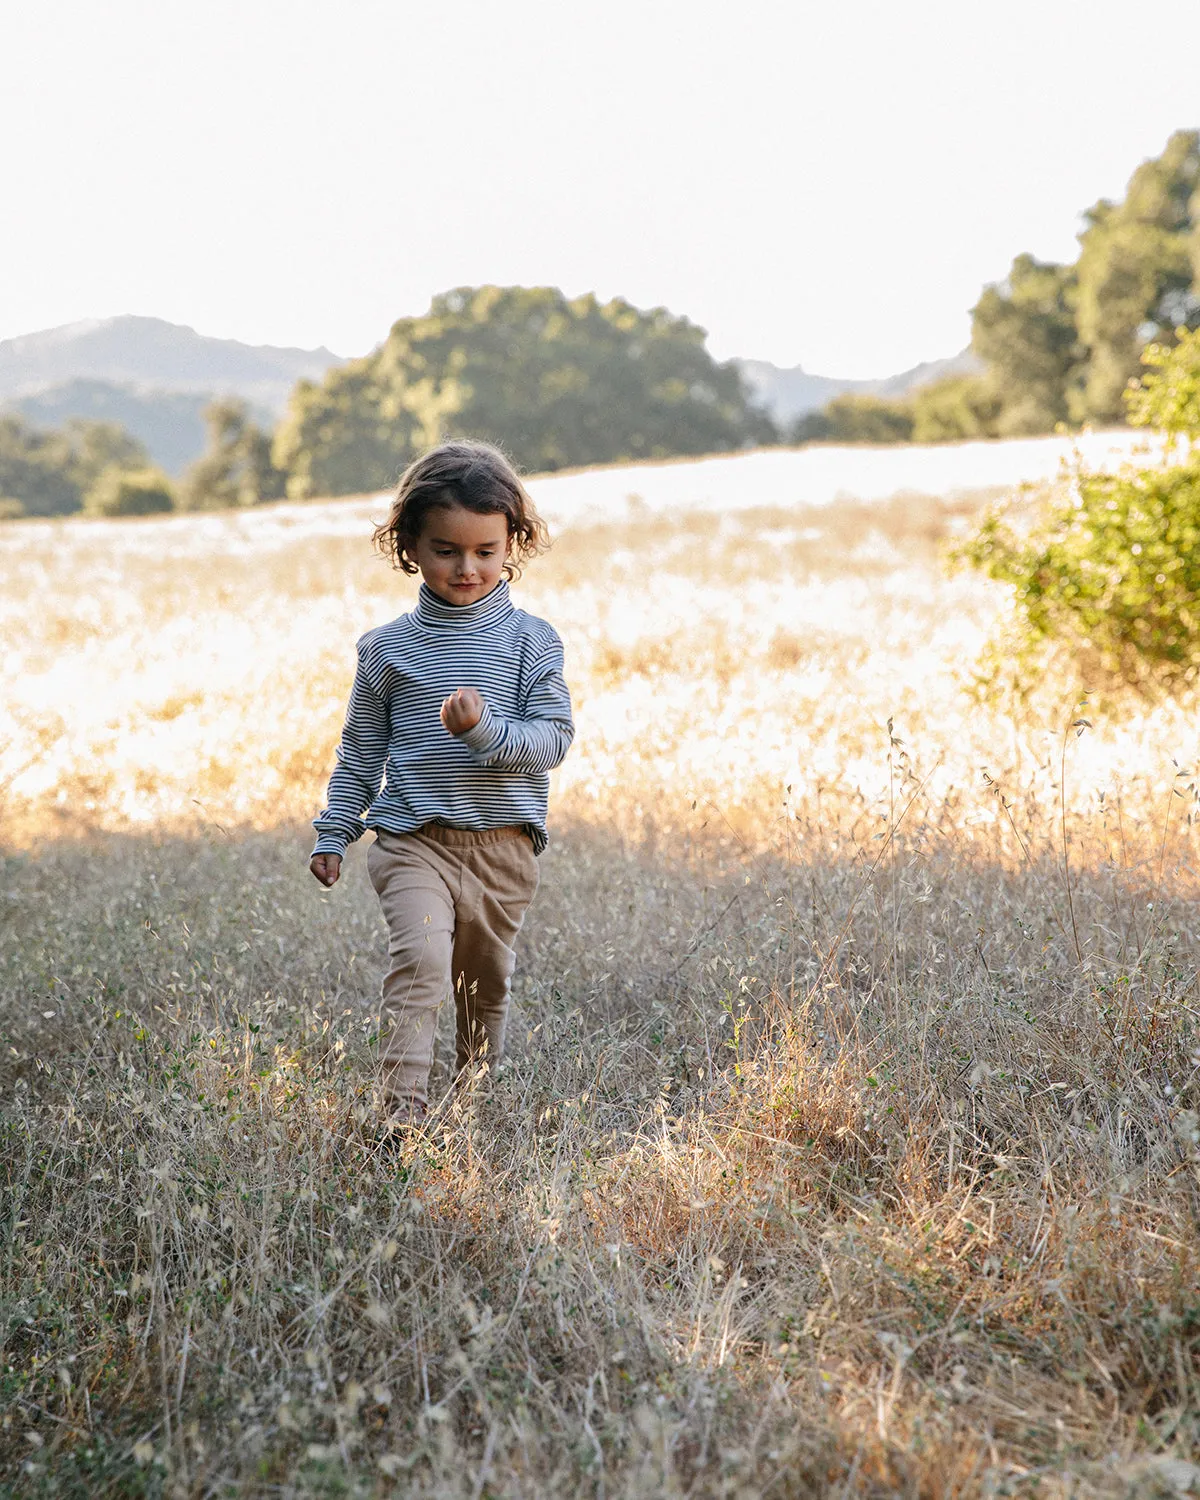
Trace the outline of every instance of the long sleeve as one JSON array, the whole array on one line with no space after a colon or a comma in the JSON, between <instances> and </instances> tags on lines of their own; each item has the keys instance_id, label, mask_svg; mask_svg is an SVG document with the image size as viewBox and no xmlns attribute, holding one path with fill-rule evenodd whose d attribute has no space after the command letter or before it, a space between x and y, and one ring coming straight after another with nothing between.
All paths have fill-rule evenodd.
<instances>
[{"instance_id":1,"label":"long sleeve","mask_svg":"<svg viewBox=\"0 0 1200 1500\"><path fill-rule=\"evenodd\" d=\"M503 580L482 601L459 607L442 600L422 584L415 609L366 632L357 643L357 665L325 808L313 821L317 834L314 853L340 855L367 830L414 834L430 822L468 831L523 826L538 854L546 848L550 772L565 756L574 736L569 690L563 676L563 645L550 623L514 608ZM442 726L440 712L444 699L465 683L477 689L487 706L479 723L465 736L453 736Z\"/></svg>"},{"instance_id":2,"label":"long sleeve","mask_svg":"<svg viewBox=\"0 0 1200 1500\"><path fill-rule=\"evenodd\" d=\"M505 717L486 703L480 722L458 737L470 750L477 763L491 768L520 773L545 773L557 766L565 757L574 737L570 697L563 673L563 649L556 636L545 654L524 700L521 717Z\"/></svg>"},{"instance_id":3,"label":"long sleeve","mask_svg":"<svg viewBox=\"0 0 1200 1500\"><path fill-rule=\"evenodd\" d=\"M318 836L313 853L343 854L347 845L361 837L365 830L364 816L379 793L387 757L389 738L389 719L387 705L369 678L363 659L363 640L358 645L358 659L335 768L330 779L327 796L328 806L314 821Z\"/></svg>"}]
</instances>

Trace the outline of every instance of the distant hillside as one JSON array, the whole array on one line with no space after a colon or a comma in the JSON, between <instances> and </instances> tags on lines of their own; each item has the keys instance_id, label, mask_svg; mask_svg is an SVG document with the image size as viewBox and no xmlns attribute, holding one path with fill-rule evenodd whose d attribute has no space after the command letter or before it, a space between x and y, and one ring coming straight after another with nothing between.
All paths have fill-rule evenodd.
<instances>
[{"instance_id":1,"label":"distant hillside","mask_svg":"<svg viewBox=\"0 0 1200 1500\"><path fill-rule=\"evenodd\" d=\"M110 319L85 321L0 342L0 404L11 405L24 398L76 381L99 381L140 391L236 394L276 414L282 412L293 385L302 377L320 381L327 369L343 361L326 349L309 350L258 346L200 335L190 328L149 317L123 316Z\"/></svg>"},{"instance_id":2,"label":"distant hillside","mask_svg":"<svg viewBox=\"0 0 1200 1500\"><path fill-rule=\"evenodd\" d=\"M853 380L809 374L802 367L780 368L766 361L744 360L735 361L759 401L779 424L786 425L807 412L818 410L834 397L843 393L870 394L895 398L946 376L977 371L982 367L969 349L951 358L922 363L903 373L880 380Z\"/></svg>"}]
</instances>

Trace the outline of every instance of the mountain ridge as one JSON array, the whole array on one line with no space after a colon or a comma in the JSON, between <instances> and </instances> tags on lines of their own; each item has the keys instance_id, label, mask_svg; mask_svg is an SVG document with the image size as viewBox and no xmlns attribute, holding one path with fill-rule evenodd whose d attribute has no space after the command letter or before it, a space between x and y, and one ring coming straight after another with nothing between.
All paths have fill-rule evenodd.
<instances>
[{"instance_id":1,"label":"mountain ridge","mask_svg":"<svg viewBox=\"0 0 1200 1500\"><path fill-rule=\"evenodd\" d=\"M129 314L106 319L89 319L0 341L0 403L7 404L40 394L71 381L90 380L146 391L236 394L280 414L291 390L299 378L320 379L330 367L345 362L326 348L311 350L268 345L249 345L238 340L214 338L162 319Z\"/></svg>"}]
</instances>

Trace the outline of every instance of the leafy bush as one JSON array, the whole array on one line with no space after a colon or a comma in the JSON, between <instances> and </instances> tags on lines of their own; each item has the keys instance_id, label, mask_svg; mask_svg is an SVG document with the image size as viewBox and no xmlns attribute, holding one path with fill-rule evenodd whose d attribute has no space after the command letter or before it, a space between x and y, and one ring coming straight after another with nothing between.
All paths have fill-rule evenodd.
<instances>
[{"instance_id":1,"label":"leafy bush","mask_svg":"<svg viewBox=\"0 0 1200 1500\"><path fill-rule=\"evenodd\" d=\"M1159 464L1128 465L1116 474L1093 473L1078 463L1068 482L1057 487L1041 510L1023 523L1014 509L989 514L962 552L966 560L1014 589L1019 648L1027 654L1048 643L1064 644L1085 670L1109 680L1146 688L1153 682L1176 687L1200 678L1200 391L1200 334L1180 330L1174 347L1150 346L1143 361L1150 372L1131 386L1126 399L1134 423L1153 424L1170 439ZM1149 444L1142 457L1153 457Z\"/></svg>"},{"instance_id":2,"label":"leafy bush","mask_svg":"<svg viewBox=\"0 0 1200 1500\"><path fill-rule=\"evenodd\" d=\"M793 442L820 440L850 442L895 443L911 441L913 433L913 414L909 402L901 400L890 400L873 395L846 393L833 398L819 411L806 413L798 419L790 435Z\"/></svg>"},{"instance_id":3,"label":"leafy bush","mask_svg":"<svg viewBox=\"0 0 1200 1500\"><path fill-rule=\"evenodd\" d=\"M156 468L126 470L113 466L104 470L84 498L84 511L91 515L110 517L129 517L168 512L174 509L174 496L168 477Z\"/></svg>"},{"instance_id":4,"label":"leafy bush","mask_svg":"<svg viewBox=\"0 0 1200 1500\"><path fill-rule=\"evenodd\" d=\"M793 442L824 441L888 443L957 441L996 436L1000 403L986 377L975 375L952 375L917 389L909 396L894 398L848 392L832 398L822 409L801 415L788 435Z\"/></svg>"},{"instance_id":5,"label":"leafy bush","mask_svg":"<svg viewBox=\"0 0 1200 1500\"><path fill-rule=\"evenodd\" d=\"M912 439L920 443L964 440L996 436L1001 403L986 378L976 375L960 375L947 377L917 389L912 396L913 426Z\"/></svg>"},{"instance_id":6,"label":"leafy bush","mask_svg":"<svg viewBox=\"0 0 1200 1500\"><path fill-rule=\"evenodd\" d=\"M1123 682L1142 683L1149 677L1191 680L1200 670L1200 462L1108 475L1079 472L1069 492L1058 496L1029 533L1022 537L1002 515L989 515L965 551L968 559L996 579L1012 585L1027 645L1049 640L1064 640L1084 665Z\"/></svg>"},{"instance_id":7,"label":"leafy bush","mask_svg":"<svg viewBox=\"0 0 1200 1500\"><path fill-rule=\"evenodd\" d=\"M1177 341L1172 347L1156 343L1147 346L1142 355L1143 365L1155 373L1132 382L1126 398L1131 421L1138 425L1154 428L1169 437L1180 441L1186 450L1192 450L1200 440L1200 332L1180 328L1177 332Z\"/></svg>"}]
</instances>

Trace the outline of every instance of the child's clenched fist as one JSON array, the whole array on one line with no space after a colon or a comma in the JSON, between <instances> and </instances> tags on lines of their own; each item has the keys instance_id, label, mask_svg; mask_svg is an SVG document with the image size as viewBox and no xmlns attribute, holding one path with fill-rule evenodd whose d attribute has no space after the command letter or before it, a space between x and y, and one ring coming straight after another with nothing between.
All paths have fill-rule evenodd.
<instances>
[{"instance_id":1,"label":"child's clenched fist","mask_svg":"<svg viewBox=\"0 0 1200 1500\"><path fill-rule=\"evenodd\" d=\"M453 735L460 735L475 727L481 719L484 708L484 701L481 694L474 688L460 688L444 700L440 712L441 723Z\"/></svg>"},{"instance_id":2,"label":"child's clenched fist","mask_svg":"<svg viewBox=\"0 0 1200 1500\"><path fill-rule=\"evenodd\" d=\"M313 855L310 861L310 868L311 872L319 882L327 887L331 887L339 880L342 860L340 855L329 853L319 853Z\"/></svg>"}]
</instances>

